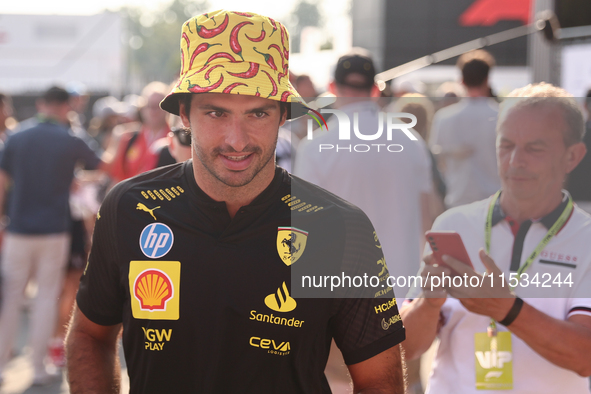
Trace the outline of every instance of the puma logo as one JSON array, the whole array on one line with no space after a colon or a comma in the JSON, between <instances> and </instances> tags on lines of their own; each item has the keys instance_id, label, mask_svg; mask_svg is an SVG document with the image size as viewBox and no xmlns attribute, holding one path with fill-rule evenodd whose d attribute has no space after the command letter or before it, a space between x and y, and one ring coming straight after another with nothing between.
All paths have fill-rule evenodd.
<instances>
[{"instance_id":1,"label":"puma logo","mask_svg":"<svg viewBox=\"0 0 591 394\"><path fill-rule=\"evenodd\" d=\"M158 220L157 219L153 213L153 211L162 207L158 206L152 209L150 209L142 203L138 203L136 207L137 210L141 210L149 213L154 219L154 220Z\"/></svg>"}]
</instances>

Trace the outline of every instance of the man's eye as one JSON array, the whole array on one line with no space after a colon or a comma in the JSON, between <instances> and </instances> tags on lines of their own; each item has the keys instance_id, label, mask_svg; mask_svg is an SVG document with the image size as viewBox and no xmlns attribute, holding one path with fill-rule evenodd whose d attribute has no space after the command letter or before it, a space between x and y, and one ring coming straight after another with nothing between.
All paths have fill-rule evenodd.
<instances>
[{"instance_id":1,"label":"man's eye","mask_svg":"<svg viewBox=\"0 0 591 394\"><path fill-rule=\"evenodd\" d=\"M259 111L260 112L255 112L254 115L255 117L260 118L262 118L267 115L266 114L265 112Z\"/></svg>"},{"instance_id":2,"label":"man's eye","mask_svg":"<svg viewBox=\"0 0 591 394\"><path fill-rule=\"evenodd\" d=\"M211 116L211 117L218 118L223 116L223 112L221 111L212 111L207 114Z\"/></svg>"}]
</instances>

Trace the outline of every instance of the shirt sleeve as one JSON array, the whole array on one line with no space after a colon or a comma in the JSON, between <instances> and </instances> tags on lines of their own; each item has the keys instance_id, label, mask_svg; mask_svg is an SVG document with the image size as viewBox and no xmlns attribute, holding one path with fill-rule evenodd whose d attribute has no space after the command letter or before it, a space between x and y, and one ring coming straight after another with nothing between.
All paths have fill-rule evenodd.
<instances>
[{"instance_id":1,"label":"shirt sleeve","mask_svg":"<svg viewBox=\"0 0 591 394\"><path fill-rule=\"evenodd\" d=\"M78 154L78 160L84 163L86 170L92 170L97 169L100 163L100 159L92 149L88 145L88 144L78 137L73 137L76 139L75 146L76 151Z\"/></svg>"},{"instance_id":2,"label":"shirt sleeve","mask_svg":"<svg viewBox=\"0 0 591 394\"><path fill-rule=\"evenodd\" d=\"M591 317L591 266L589 266L584 274L578 277L574 276L573 281L577 286L572 298L568 299L567 308L568 312L566 318L575 315L586 315Z\"/></svg>"},{"instance_id":3,"label":"shirt sleeve","mask_svg":"<svg viewBox=\"0 0 591 394\"><path fill-rule=\"evenodd\" d=\"M568 311L567 316L567 320L571 316L579 314L586 315L591 317L591 298L574 298L569 300Z\"/></svg>"},{"instance_id":4,"label":"shirt sleeve","mask_svg":"<svg viewBox=\"0 0 591 394\"><path fill-rule=\"evenodd\" d=\"M124 190L124 185L118 185L108 195L102 205L97 216L90 255L85 269L81 278L79 290L76 298L78 306L87 318L97 324L104 325L115 325L122 321L123 304L125 299L124 290L121 284L118 254L118 238L116 234L117 222L117 207L119 198Z\"/></svg>"},{"instance_id":5,"label":"shirt sleeve","mask_svg":"<svg viewBox=\"0 0 591 394\"><path fill-rule=\"evenodd\" d=\"M362 285L368 291L355 298L343 298L337 301L336 311L331 320L335 342L342 352L346 364L351 365L368 359L396 345L405 339L405 331L402 323L393 289L387 284L389 275L379 240L369 220L365 215L353 215L346 219L346 228L355 230L348 232L345 247L345 252L343 272L352 277L369 277L368 281Z\"/></svg>"}]
</instances>

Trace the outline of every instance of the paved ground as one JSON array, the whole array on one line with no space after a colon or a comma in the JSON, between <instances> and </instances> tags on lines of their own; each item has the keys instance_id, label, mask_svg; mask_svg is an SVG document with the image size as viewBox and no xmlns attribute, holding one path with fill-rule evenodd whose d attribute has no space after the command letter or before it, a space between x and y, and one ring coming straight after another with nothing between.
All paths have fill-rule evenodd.
<instances>
[{"instance_id":1,"label":"paved ground","mask_svg":"<svg viewBox=\"0 0 591 394\"><path fill-rule=\"evenodd\" d=\"M4 382L0 389L0 394L69 394L69 388L64 371L48 370L56 373L56 379L54 383L43 387L31 386L33 375L32 367L29 361L26 345L29 324L28 317L28 313L25 309L22 314L21 327L15 348L17 353L8 365L4 375ZM120 345L120 351L122 370L122 393L129 393L129 383L122 350ZM352 392L348 385L338 386L340 385L332 386L334 394L347 394ZM423 382L428 374L428 369L432 355L433 347L426 359L427 363L423 363L422 378Z\"/></svg>"},{"instance_id":2,"label":"paved ground","mask_svg":"<svg viewBox=\"0 0 591 394\"><path fill-rule=\"evenodd\" d=\"M33 375L33 371L27 353L27 348L25 347L28 330L28 314L25 310L22 315L22 320L19 332L19 337L17 341L15 349L18 352L8 365L4 375L4 382L0 388L0 394L68 394L70 391L65 377L65 373L61 371L49 371L56 372L56 378L55 382L49 385L41 387L31 386ZM126 370L123 366L122 373L122 393L129 393L129 384ZM122 364L124 367L124 361L122 357Z\"/></svg>"},{"instance_id":3,"label":"paved ground","mask_svg":"<svg viewBox=\"0 0 591 394\"><path fill-rule=\"evenodd\" d=\"M28 330L28 312L24 311L21 318L21 327L15 348L17 353L8 365L4 375L4 382L0 388L0 394L69 394L69 388L65 377L65 373L61 371L56 371L56 381L52 384L42 387L37 387L31 386L33 375L32 367L27 354L26 341ZM421 374L421 378L424 388L430 369L431 362L437 346L435 342L428 352L422 357ZM122 369L122 393L129 393L129 383L122 350L120 345L120 353ZM333 387L333 393L351 393L350 389L345 386L343 387Z\"/></svg>"},{"instance_id":4,"label":"paved ground","mask_svg":"<svg viewBox=\"0 0 591 394\"><path fill-rule=\"evenodd\" d=\"M27 352L26 343L29 324L28 317L28 313L25 309L22 314L21 327L15 348L17 353L8 365L4 375L4 382L0 389L0 394L69 394L69 389L65 375L66 372L49 369L49 372L56 372L56 379L54 383L43 387L31 386L33 376L33 372ZM122 370L122 393L129 393L129 383L122 351L120 345L120 351ZM348 385L338 386L332 386L334 394L345 394L352 393Z\"/></svg>"}]
</instances>

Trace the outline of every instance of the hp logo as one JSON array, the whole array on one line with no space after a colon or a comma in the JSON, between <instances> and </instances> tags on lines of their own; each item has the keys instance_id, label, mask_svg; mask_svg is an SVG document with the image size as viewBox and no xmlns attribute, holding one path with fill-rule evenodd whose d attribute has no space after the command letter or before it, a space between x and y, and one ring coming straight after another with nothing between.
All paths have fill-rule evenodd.
<instances>
[{"instance_id":1,"label":"hp logo","mask_svg":"<svg viewBox=\"0 0 591 394\"><path fill-rule=\"evenodd\" d=\"M152 223L144 228L140 237L140 248L145 256L154 259L160 258L168 253L172 247L174 240L173 234L170 228L164 224L160 223Z\"/></svg>"}]
</instances>

